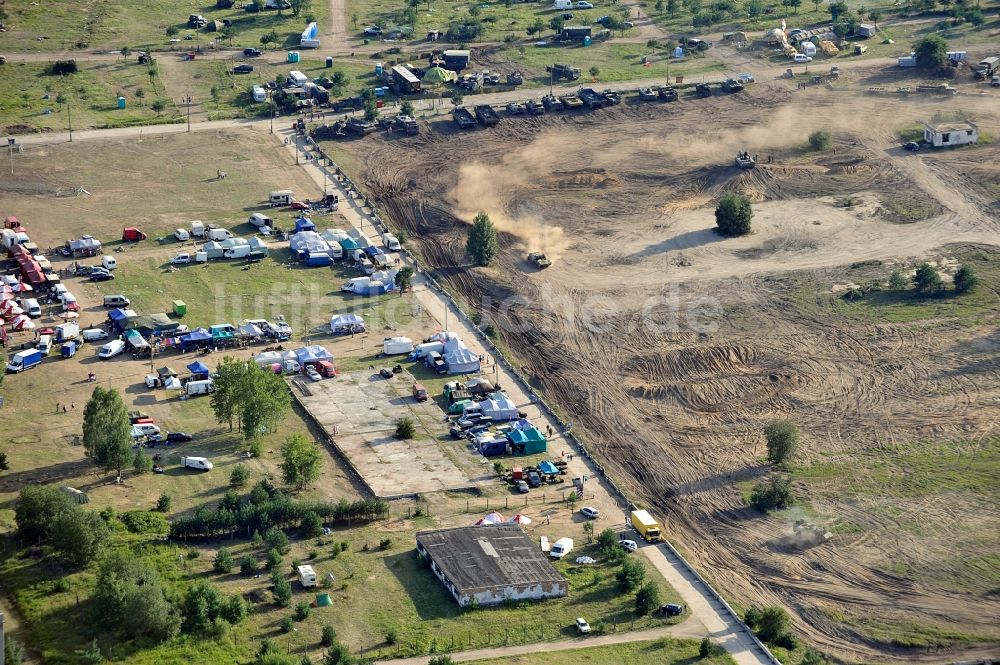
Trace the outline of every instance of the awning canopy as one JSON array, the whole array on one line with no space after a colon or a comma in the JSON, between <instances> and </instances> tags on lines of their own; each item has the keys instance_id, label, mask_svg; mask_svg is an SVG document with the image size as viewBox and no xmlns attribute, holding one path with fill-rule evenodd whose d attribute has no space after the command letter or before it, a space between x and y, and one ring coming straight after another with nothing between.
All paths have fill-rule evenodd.
<instances>
[{"instance_id":1,"label":"awning canopy","mask_svg":"<svg viewBox=\"0 0 1000 665\"><path fill-rule=\"evenodd\" d=\"M194 361L186 366L189 371L194 374L208 374L210 370L207 365L199 361Z\"/></svg>"}]
</instances>

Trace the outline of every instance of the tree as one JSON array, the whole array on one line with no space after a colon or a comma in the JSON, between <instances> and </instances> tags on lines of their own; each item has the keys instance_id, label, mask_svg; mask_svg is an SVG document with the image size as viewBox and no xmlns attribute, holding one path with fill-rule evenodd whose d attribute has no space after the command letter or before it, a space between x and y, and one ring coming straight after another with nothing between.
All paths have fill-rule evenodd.
<instances>
[{"instance_id":1,"label":"tree","mask_svg":"<svg viewBox=\"0 0 1000 665\"><path fill-rule=\"evenodd\" d=\"M476 265L486 267L495 258L499 251L499 244L497 231L486 212L479 212L475 218L469 233L466 247L467 251L472 257Z\"/></svg>"},{"instance_id":2,"label":"tree","mask_svg":"<svg viewBox=\"0 0 1000 665\"><path fill-rule=\"evenodd\" d=\"M753 487L750 497L751 504L759 510L766 513L773 509L783 509L793 504L794 500L792 493L791 482L788 477L773 476L768 480L762 480Z\"/></svg>"},{"instance_id":3,"label":"tree","mask_svg":"<svg viewBox=\"0 0 1000 665\"><path fill-rule=\"evenodd\" d=\"M162 113L166 107L166 103L162 100L157 99L151 105L152 110L158 114Z\"/></svg>"},{"instance_id":4,"label":"tree","mask_svg":"<svg viewBox=\"0 0 1000 665\"><path fill-rule=\"evenodd\" d=\"M107 545L110 534L110 530L106 522L96 513L75 506L73 509L63 512L54 519L51 526L51 542L54 550L75 565L83 567L96 558Z\"/></svg>"},{"instance_id":5,"label":"tree","mask_svg":"<svg viewBox=\"0 0 1000 665\"><path fill-rule=\"evenodd\" d=\"M956 272L953 279L956 293L962 294L974 291L980 280L971 267L965 266L961 266Z\"/></svg>"},{"instance_id":6,"label":"tree","mask_svg":"<svg viewBox=\"0 0 1000 665\"><path fill-rule=\"evenodd\" d=\"M556 15L550 19L549 23L549 27L556 33L561 33L565 24L565 19L563 19L561 15Z\"/></svg>"},{"instance_id":7,"label":"tree","mask_svg":"<svg viewBox=\"0 0 1000 665\"><path fill-rule=\"evenodd\" d=\"M131 48L127 46L123 46L120 50L120 52L123 57L123 59L127 61L128 58L131 52Z\"/></svg>"},{"instance_id":8,"label":"tree","mask_svg":"<svg viewBox=\"0 0 1000 665\"><path fill-rule=\"evenodd\" d=\"M145 92L143 88L139 87L134 92L135 96L139 101L141 107L143 103L142 101L145 96ZM58 104L58 97L57 102Z\"/></svg>"},{"instance_id":9,"label":"tree","mask_svg":"<svg viewBox=\"0 0 1000 665\"><path fill-rule=\"evenodd\" d=\"M58 516L73 509L74 505L68 496L54 486L27 485L19 494L15 509L15 520L20 538L25 542L32 543L47 539L51 531L51 526Z\"/></svg>"},{"instance_id":10,"label":"tree","mask_svg":"<svg viewBox=\"0 0 1000 665\"><path fill-rule=\"evenodd\" d=\"M217 552L213 562L213 569L216 573L227 574L231 572L235 565L234 559L228 548L222 547Z\"/></svg>"},{"instance_id":11,"label":"tree","mask_svg":"<svg viewBox=\"0 0 1000 665\"><path fill-rule=\"evenodd\" d=\"M214 390L211 400L211 406L218 422L228 422L231 429L234 420L239 423L243 439L248 442L256 441L263 432L269 430L282 419L291 406L291 398L283 379L272 372L263 370L252 360L242 361L226 356L220 364L214 382Z\"/></svg>"},{"instance_id":12,"label":"tree","mask_svg":"<svg viewBox=\"0 0 1000 665\"><path fill-rule=\"evenodd\" d=\"M378 118L380 112L376 100L373 95L364 98L364 116L366 121L373 122Z\"/></svg>"},{"instance_id":13,"label":"tree","mask_svg":"<svg viewBox=\"0 0 1000 665\"><path fill-rule=\"evenodd\" d=\"M595 65L590 68L589 71L593 79L597 79L600 73L600 68Z\"/></svg>"},{"instance_id":14,"label":"tree","mask_svg":"<svg viewBox=\"0 0 1000 665\"><path fill-rule=\"evenodd\" d=\"M587 542L592 544L593 540L594 530L593 522L588 521L584 523L583 528L584 533L587 537Z\"/></svg>"},{"instance_id":15,"label":"tree","mask_svg":"<svg viewBox=\"0 0 1000 665\"><path fill-rule=\"evenodd\" d=\"M631 558L626 558L622 564L621 568L616 574L616 580L620 588L625 591L632 591L640 587L645 578L646 571L642 563L635 559Z\"/></svg>"},{"instance_id":16,"label":"tree","mask_svg":"<svg viewBox=\"0 0 1000 665\"><path fill-rule=\"evenodd\" d=\"M284 481L299 490L304 489L308 484L318 480L322 466L322 459L321 452L316 443L299 434L294 434L286 440L282 447L282 453L283 461L281 465Z\"/></svg>"},{"instance_id":17,"label":"tree","mask_svg":"<svg viewBox=\"0 0 1000 665\"><path fill-rule=\"evenodd\" d=\"M456 88L453 92L450 98L450 100L455 108L462 105L464 97L460 90Z\"/></svg>"},{"instance_id":18,"label":"tree","mask_svg":"<svg viewBox=\"0 0 1000 665\"><path fill-rule=\"evenodd\" d=\"M414 272L413 268L409 266L405 266L400 268L395 277L394 280L395 285L399 288L401 294L411 288L412 284L412 279Z\"/></svg>"},{"instance_id":19,"label":"tree","mask_svg":"<svg viewBox=\"0 0 1000 665\"><path fill-rule=\"evenodd\" d=\"M905 290L909 284L903 271L899 268L895 268L890 276L888 285L889 289L896 291Z\"/></svg>"},{"instance_id":20,"label":"tree","mask_svg":"<svg viewBox=\"0 0 1000 665\"><path fill-rule=\"evenodd\" d=\"M83 441L86 453L102 468L116 471L119 478L125 465L133 461L132 449L131 424L125 404L117 390L96 387L84 410Z\"/></svg>"},{"instance_id":21,"label":"tree","mask_svg":"<svg viewBox=\"0 0 1000 665\"><path fill-rule=\"evenodd\" d=\"M936 69L942 67L947 63L948 57L947 53L948 49L947 43L943 38L938 35L928 35L915 43L913 46L917 66L926 69Z\"/></svg>"},{"instance_id":22,"label":"tree","mask_svg":"<svg viewBox=\"0 0 1000 665\"><path fill-rule=\"evenodd\" d=\"M831 137L829 132L821 130L818 130L811 133L808 139L810 147L814 150L819 151L823 151L829 149L831 144Z\"/></svg>"},{"instance_id":23,"label":"tree","mask_svg":"<svg viewBox=\"0 0 1000 665\"><path fill-rule=\"evenodd\" d=\"M609 528L605 528L598 536L598 544L601 550L606 556L608 552L616 549L620 549L620 540L613 529Z\"/></svg>"},{"instance_id":24,"label":"tree","mask_svg":"<svg viewBox=\"0 0 1000 665\"><path fill-rule=\"evenodd\" d=\"M154 462L141 446L133 458L133 469L137 475L141 475L150 472Z\"/></svg>"},{"instance_id":25,"label":"tree","mask_svg":"<svg viewBox=\"0 0 1000 665\"><path fill-rule=\"evenodd\" d=\"M165 32L168 37L172 37L176 36L179 32L179 28L175 25L171 25L166 28Z\"/></svg>"},{"instance_id":26,"label":"tree","mask_svg":"<svg viewBox=\"0 0 1000 665\"><path fill-rule=\"evenodd\" d=\"M678 0L667 0L666 7L668 13L671 18L675 15L678 8Z\"/></svg>"},{"instance_id":27,"label":"tree","mask_svg":"<svg viewBox=\"0 0 1000 665\"><path fill-rule=\"evenodd\" d=\"M796 426L788 420L776 420L769 423L764 430L767 443L768 461L774 464L780 464L792 456L796 449L799 437L799 433Z\"/></svg>"},{"instance_id":28,"label":"tree","mask_svg":"<svg viewBox=\"0 0 1000 665\"><path fill-rule=\"evenodd\" d=\"M230 474L229 482L230 486L236 488L243 487L249 479L249 470L247 466L243 464L237 464L233 469Z\"/></svg>"},{"instance_id":29,"label":"tree","mask_svg":"<svg viewBox=\"0 0 1000 665\"><path fill-rule=\"evenodd\" d=\"M161 493L157 501L156 510L160 512L168 512L171 506L172 500L171 496L165 493Z\"/></svg>"},{"instance_id":30,"label":"tree","mask_svg":"<svg viewBox=\"0 0 1000 665\"><path fill-rule=\"evenodd\" d=\"M402 417L396 421L396 425L395 436L400 439L411 439L415 437L416 430L414 421L408 417Z\"/></svg>"},{"instance_id":31,"label":"tree","mask_svg":"<svg viewBox=\"0 0 1000 665\"><path fill-rule=\"evenodd\" d=\"M774 640L787 633L789 629L789 618L785 610L780 607L773 606L762 608L755 632L761 640L769 642Z\"/></svg>"},{"instance_id":32,"label":"tree","mask_svg":"<svg viewBox=\"0 0 1000 665\"><path fill-rule=\"evenodd\" d=\"M747 13L750 18L757 18L763 14L765 6L762 0L750 0L747 2L746 9Z\"/></svg>"},{"instance_id":33,"label":"tree","mask_svg":"<svg viewBox=\"0 0 1000 665\"><path fill-rule=\"evenodd\" d=\"M868 18L872 21L873 25L877 30L878 27L878 21L882 18L882 14L880 10L876 9L871 9L868 13Z\"/></svg>"},{"instance_id":34,"label":"tree","mask_svg":"<svg viewBox=\"0 0 1000 665\"><path fill-rule=\"evenodd\" d=\"M799 665L827 665L828 661L821 653L809 648L807 648Z\"/></svg>"},{"instance_id":35,"label":"tree","mask_svg":"<svg viewBox=\"0 0 1000 665\"><path fill-rule=\"evenodd\" d=\"M323 531L323 524L322 519L317 512L310 510L304 514L301 521L300 528L303 537L308 538L313 538L322 535Z\"/></svg>"},{"instance_id":36,"label":"tree","mask_svg":"<svg viewBox=\"0 0 1000 665\"><path fill-rule=\"evenodd\" d=\"M528 25L525 30L528 36L533 36L545 30L545 25L542 19L536 18L533 22Z\"/></svg>"},{"instance_id":37,"label":"tree","mask_svg":"<svg viewBox=\"0 0 1000 665\"><path fill-rule=\"evenodd\" d=\"M181 619L176 609L166 598L155 571L140 559L126 552L113 552L103 558L100 564L92 600L94 624L109 631L122 632L129 637L148 636L155 642L162 642L176 636L180 629Z\"/></svg>"},{"instance_id":38,"label":"tree","mask_svg":"<svg viewBox=\"0 0 1000 665\"><path fill-rule=\"evenodd\" d=\"M339 642L335 642L327 651L322 663L324 665L352 665L355 661L346 646Z\"/></svg>"},{"instance_id":39,"label":"tree","mask_svg":"<svg viewBox=\"0 0 1000 665\"><path fill-rule=\"evenodd\" d=\"M336 632L332 625L327 624L323 626L321 633L321 638L320 642L322 647L330 647L336 642Z\"/></svg>"},{"instance_id":40,"label":"tree","mask_svg":"<svg viewBox=\"0 0 1000 665\"><path fill-rule=\"evenodd\" d=\"M245 555L240 561L240 573L245 576L250 576L256 574L258 566L256 559L250 555Z\"/></svg>"},{"instance_id":41,"label":"tree","mask_svg":"<svg viewBox=\"0 0 1000 665\"><path fill-rule=\"evenodd\" d=\"M636 597L636 613L640 615L648 615L657 609L660 605L660 593L658 588L653 582L647 582L638 591Z\"/></svg>"},{"instance_id":42,"label":"tree","mask_svg":"<svg viewBox=\"0 0 1000 665\"><path fill-rule=\"evenodd\" d=\"M830 3L828 9L831 15L833 22L837 22L840 17L848 12L849 8L847 4L844 0L837 0L839 1Z\"/></svg>"},{"instance_id":43,"label":"tree","mask_svg":"<svg viewBox=\"0 0 1000 665\"><path fill-rule=\"evenodd\" d=\"M943 290L943 284L939 272L933 267L926 262L919 265L916 270L913 280L914 285L918 294L922 296L936 295Z\"/></svg>"},{"instance_id":44,"label":"tree","mask_svg":"<svg viewBox=\"0 0 1000 665\"><path fill-rule=\"evenodd\" d=\"M413 116L414 112L414 107L412 103L409 99L404 99L400 105L400 115Z\"/></svg>"},{"instance_id":45,"label":"tree","mask_svg":"<svg viewBox=\"0 0 1000 665\"><path fill-rule=\"evenodd\" d=\"M794 9L796 14L798 13L798 10L802 3L802 0L789 0L789 6L793 8Z\"/></svg>"},{"instance_id":46,"label":"tree","mask_svg":"<svg viewBox=\"0 0 1000 665\"><path fill-rule=\"evenodd\" d=\"M454 665L454 661L449 655L445 654L441 654L431 658L428 662L428 665Z\"/></svg>"},{"instance_id":47,"label":"tree","mask_svg":"<svg viewBox=\"0 0 1000 665\"><path fill-rule=\"evenodd\" d=\"M725 649L720 645L712 641L709 637L705 637L700 644L699 649L699 656L702 658L706 658L720 656L725 653Z\"/></svg>"},{"instance_id":48,"label":"tree","mask_svg":"<svg viewBox=\"0 0 1000 665\"><path fill-rule=\"evenodd\" d=\"M745 235L751 231L751 221L753 214L752 206L749 198L741 194L727 192L721 197L715 212L716 221L720 235L731 237Z\"/></svg>"},{"instance_id":49,"label":"tree","mask_svg":"<svg viewBox=\"0 0 1000 665\"><path fill-rule=\"evenodd\" d=\"M291 8L294 17L298 18L301 12L306 11L308 12L311 6L311 0L290 0Z\"/></svg>"},{"instance_id":50,"label":"tree","mask_svg":"<svg viewBox=\"0 0 1000 665\"><path fill-rule=\"evenodd\" d=\"M279 570L275 570L272 574L273 594L276 604L280 607L289 607L292 596L292 590L289 582Z\"/></svg>"},{"instance_id":51,"label":"tree","mask_svg":"<svg viewBox=\"0 0 1000 665\"><path fill-rule=\"evenodd\" d=\"M287 535L281 529L275 528L271 528L265 533L264 542L269 549L273 549L283 554L290 552L290 544Z\"/></svg>"}]
</instances>

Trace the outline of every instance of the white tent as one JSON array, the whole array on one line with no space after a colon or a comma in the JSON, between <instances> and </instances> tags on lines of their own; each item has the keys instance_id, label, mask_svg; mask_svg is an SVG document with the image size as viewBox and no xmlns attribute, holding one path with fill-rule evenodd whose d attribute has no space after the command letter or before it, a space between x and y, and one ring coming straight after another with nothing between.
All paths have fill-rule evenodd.
<instances>
[{"instance_id":1,"label":"white tent","mask_svg":"<svg viewBox=\"0 0 1000 665\"><path fill-rule=\"evenodd\" d=\"M499 512L494 511L485 515L476 522L475 525L495 525L504 523L505 519Z\"/></svg>"},{"instance_id":2,"label":"white tent","mask_svg":"<svg viewBox=\"0 0 1000 665\"><path fill-rule=\"evenodd\" d=\"M518 410L515 404L505 393L499 391L492 394L490 398L481 402L482 414L491 418L495 422L516 420L518 416Z\"/></svg>"},{"instance_id":3,"label":"white tent","mask_svg":"<svg viewBox=\"0 0 1000 665\"><path fill-rule=\"evenodd\" d=\"M364 320L360 315L354 314L343 314L333 316L330 321L330 325L331 333L336 334L340 332L357 332L366 330Z\"/></svg>"},{"instance_id":4,"label":"white tent","mask_svg":"<svg viewBox=\"0 0 1000 665\"><path fill-rule=\"evenodd\" d=\"M447 368L448 373L455 374L465 374L476 373L480 371L480 363L479 356L466 347L464 343L457 336L450 338L445 342L442 355Z\"/></svg>"},{"instance_id":5,"label":"white tent","mask_svg":"<svg viewBox=\"0 0 1000 665\"><path fill-rule=\"evenodd\" d=\"M251 323L247 323L239 327L238 332L243 335L254 337L259 337L263 335L262 330L256 325Z\"/></svg>"}]
</instances>

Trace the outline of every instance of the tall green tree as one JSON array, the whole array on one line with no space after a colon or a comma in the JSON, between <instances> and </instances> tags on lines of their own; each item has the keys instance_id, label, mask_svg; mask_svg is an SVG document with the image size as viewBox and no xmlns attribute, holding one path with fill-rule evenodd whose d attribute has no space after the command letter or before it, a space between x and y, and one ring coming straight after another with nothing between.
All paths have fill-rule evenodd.
<instances>
[{"instance_id":1,"label":"tall green tree","mask_svg":"<svg viewBox=\"0 0 1000 665\"><path fill-rule=\"evenodd\" d=\"M779 464L785 461L794 453L798 443L799 435L797 427L788 420L775 420L768 424L765 429L768 454L768 461L775 464Z\"/></svg>"},{"instance_id":2,"label":"tall green tree","mask_svg":"<svg viewBox=\"0 0 1000 665\"><path fill-rule=\"evenodd\" d=\"M294 434L286 440L282 447L282 454L283 460L281 466L284 481L299 490L303 489L310 483L315 482L319 478L322 465L321 451L318 445L301 434Z\"/></svg>"},{"instance_id":3,"label":"tall green tree","mask_svg":"<svg viewBox=\"0 0 1000 665\"><path fill-rule=\"evenodd\" d=\"M227 356L219 365L211 404L217 420L221 423L228 422L231 429L233 421L239 423L244 441L253 441L259 438L263 431L271 429L284 417L291 405L291 398L283 379L272 372L262 369L252 360L241 361Z\"/></svg>"},{"instance_id":4,"label":"tall green tree","mask_svg":"<svg viewBox=\"0 0 1000 665\"><path fill-rule=\"evenodd\" d=\"M646 582L638 591L636 597L636 612L640 615L648 615L657 609L660 605L660 596L659 589L655 583L651 582Z\"/></svg>"},{"instance_id":5,"label":"tall green tree","mask_svg":"<svg viewBox=\"0 0 1000 665\"><path fill-rule=\"evenodd\" d=\"M51 542L54 549L66 559L78 566L85 566L93 560L102 552L109 542L110 530L106 522L98 514L75 506L73 509L63 512L54 519L51 526Z\"/></svg>"},{"instance_id":6,"label":"tall green tree","mask_svg":"<svg viewBox=\"0 0 1000 665\"><path fill-rule=\"evenodd\" d=\"M947 43L940 35L929 35L916 42L913 47L917 67L928 69L936 69L944 66L947 62L948 56L947 57L948 47Z\"/></svg>"},{"instance_id":7,"label":"tall green tree","mask_svg":"<svg viewBox=\"0 0 1000 665\"><path fill-rule=\"evenodd\" d=\"M499 252L499 243L497 231L489 217L485 212L479 212L475 218L468 237L466 248L477 266L488 266Z\"/></svg>"},{"instance_id":8,"label":"tall green tree","mask_svg":"<svg viewBox=\"0 0 1000 665\"><path fill-rule=\"evenodd\" d=\"M51 531L52 525L58 516L73 509L74 505L68 496L61 491L56 486L28 485L21 490L15 508L15 520L18 530L18 534L25 542L34 542L47 539Z\"/></svg>"},{"instance_id":9,"label":"tall green tree","mask_svg":"<svg viewBox=\"0 0 1000 665\"><path fill-rule=\"evenodd\" d=\"M301 12L304 11L308 12L311 6L311 0L290 0L291 7L292 11L294 17L298 18Z\"/></svg>"},{"instance_id":10,"label":"tall green tree","mask_svg":"<svg viewBox=\"0 0 1000 665\"><path fill-rule=\"evenodd\" d=\"M640 587L645 578L646 570L641 562L632 558L628 558L623 561L621 569L616 574L616 579L621 589L625 591L632 591Z\"/></svg>"},{"instance_id":11,"label":"tall green tree","mask_svg":"<svg viewBox=\"0 0 1000 665\"><path fill-rule=\"evenodd\" d=\"M971 292L977 287L979 280L973 269L967 266L962 266L955 272L954 279L955 291L961 294Z\"/></svg>"},{"instance_id":12,"label":"tall green tree","mask_svg":"<svg viewBox=\"0 0 1000 665\"><path fill-rule=\"evenodd\" d=\"M132 463L134 458L132 451L133 440L131 434L132 428L126 405L117 390L96 387L84 410L83 440L85 451L99 466L108 470L114 470L120 478L123 467Z\"/></svg>"},{"instance_id":13,"label":"tall green tree","mask_svg":"<svg viewBox=\"0 0 1000 665\"><path fill-rule=\"evenodd\" d=\"M939 272L932 266L925 262L918 266L913 278L913 282L916 290L919 295L924 296L936 295L942 291L944 287Z\"/></svg>"}]
</instances>

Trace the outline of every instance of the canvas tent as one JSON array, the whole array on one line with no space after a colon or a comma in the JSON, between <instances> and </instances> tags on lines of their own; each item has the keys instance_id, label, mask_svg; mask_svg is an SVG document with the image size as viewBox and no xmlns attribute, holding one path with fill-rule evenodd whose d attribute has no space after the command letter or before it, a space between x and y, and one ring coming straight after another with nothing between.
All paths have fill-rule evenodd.
<instances>
[{"instance_id":1,"label":"canvas tent","mask_svg":"<svg viewBox=\"0 0 1000 665\"><path fill-rule=\"evenodd\" d=\"M295 233L297 234L301 232L315 232L316 227L312 220L306 217L300 217L295 220Z\"/></svg>"},{"instance_id":2,"label":"canvas tent","mask_svg":"<svg viewBox=\"0 0 1000 665\"><path fill-rule=\"evenodd\" d=\"M144 334L155 334L168 333L177 329L180 324L174 321L165 313L156 313L137 317L133 320L128 322L127 327L135 329Z\"/></svg>"},{"instance_id":3,"label":"canvas tent","mask_svg":"<svg viewBox=\"0 0 1000 665\"><path fill-rule=\"evenodd\" d=\"M466 347L464 343L458 337L451 337L444 344L442 354L448 373L453 374L468 374L480 372L480 363L479 356Z\"/></svg>"},{"instance_id":4,"label":"canvas tent","mask_svg":"<svg viewBox=\"0 0 1000 665\"><path fill-rule=\"evenodd\" d=\"M185 366L197 379L207 379L210 372L210 369L203 363L199 361L195 361Z\"/></svg>"},{"instance_id":5,"label":"canvas tent","mask_svg":"<svg viewBox=\"0 0 1000 665\"><path fill-rule=\"evenodd\" d=\"M511 450L514 455L529 455L547 452L547 443L543 434L535 427L531 427L527 429L516 429L508 433L507 437L511 444Z\"/></svg>"},{"instance_id":6,"label":"canvas tent","mask_svg":"<svg viewBox=\"0 0 1000 665\"><path fill-rule=\"evenodd\" d=\"M494 511L485 515L474 523L476 526L501 524L504 523L505 519L499 512Z\"/></svg>"},{"instance_id":7,"label":"canvas tent","mask_svg":"<svg viewBox=\"0 0 1000 665\"><path fill-rule=\"evenodd\" d=\"M342 315L336 315L331 318L330 327L332 334L348 334L365 331L365 324L363 319L360 315L354 314L344 314Z\"/></svg>"},{"instance_id":8,"label":"canvas tent","mask_svg":"<svg viewBox=\"0 0 1000 665\"><path fill-rule=\"evenodd\" d=\"M312 363L323 360L332 360L333 356L329 351L322 346L318 345L311 345L294 350L295 358L301 366L307 363Z\"/></svg>"},{"instance_id":9,"label":"canvas tent","mask_svg":"<svg viewBox=\"0 0 1000 665\"><path fill-rule=\"evenodd\" d=\"M179 337L182 351L186 351L190 348L196 348L208 346L212 340L212 335L204 328L197 328L197 329Z\"/></svg>"},{"instance_id":10,"label":"canvas tent","mask_svg":"<svg viewBox=\"0 0 1000 665\"><path fill-rule=\"evenodd\" d=\"M481 402L481 407L483 415L492 418L493 422L504 422L518 419L518 411L517 407L511 399L504 393L499 391L492 394L490 398Z\"/></svg>"}]
</instances>

